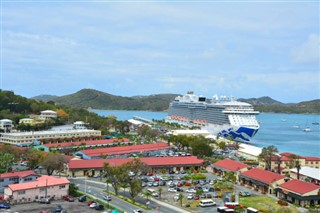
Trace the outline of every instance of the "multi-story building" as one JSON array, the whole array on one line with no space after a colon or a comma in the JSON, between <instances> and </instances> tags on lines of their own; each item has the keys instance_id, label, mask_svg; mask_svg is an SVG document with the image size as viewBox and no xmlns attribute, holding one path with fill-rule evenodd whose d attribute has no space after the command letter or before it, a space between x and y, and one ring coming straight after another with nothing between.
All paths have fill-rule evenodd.
<instances>
[{"instance_id":1,"label":"multi-story building","mask_svg":"<svg viewBox=\"0 0 320 213\"><path fill-rule=\"evenodd\" d=\"M11 184L15 184L27 182L34 181L40 176L34 172L35 171L29 170L26 171L22 171L12 172L0 174L0 193L2 193L4 192L4 188Z\"/></svg>"},{"instance_id":2,"label":"multi-story building","mask_svg":"<svg viewBox=\"0 0 320 213\"><path fill-rule=\"evenodd\" d=\"M39 140L52 139L57 139L70 138L74 137L76 138L80 137L101 136L101 131L97 130L93 130L86 129L82 130L72 130L50 131L38 131L28 132L6 133L2 133L0 137L0 143L4 143L16 145L27 145L32 143L36 140L41 141Z\"/></svg>"},{"instance_id":3,"label":"multi-story building","mask_svg":"<svg viewBox=\"0 0 320 213\"><path fill-rule=\"evenodd\" d=\"M57 112L50 110L44 110L46 111L41 111L41 114L39 115L39 119L46 119L53 118L57 118Z\"/></svg>"},{"instance_id":4,"label":"multi-story building","mask_svg":"<svg viewBox=\"0 0 320 213\"><path fill-rule=\"evenodd\" d=\"M0 122L0 129L4 131L5 132L11 132L12 128L14 127L13 122L12 120L6 119L1 119Z\"/></svg>"},{"instance_id":5,"label":"multi-story building","mask_svg":"<svg viewBox=\"0 0 320 213\"><path fill-rule=\"evenodd\" d=\"M14 204L32 202L44 198L62 199L62 197L68 195L69 187L69 183L70 183L68 179L63 177L59 178L51 176L43 175L34 181L17 184L11 184L6 187L4 191L4 196L6 200L10 200L10 202Z\"/></svg>"}]
</instances>

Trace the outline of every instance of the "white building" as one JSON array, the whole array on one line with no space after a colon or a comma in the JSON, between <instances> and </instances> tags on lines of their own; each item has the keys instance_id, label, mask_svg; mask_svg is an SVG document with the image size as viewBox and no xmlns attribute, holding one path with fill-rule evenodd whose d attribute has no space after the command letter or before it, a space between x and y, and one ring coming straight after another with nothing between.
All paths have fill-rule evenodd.
<instances>
[{"instance_id":1,"label":"white building","mask_svg":"<svg viewBox=\"0 0 320 213\"><path fill-rule=\"evenodd\" d=\"M177 135L175 136L179 135L194 136L201 135L205 137L211 135L207 130L173 130L172 133L172 135Z\"/></svg>"},{"instance_id":2,"label":"white building","mask_svg":"<svg viewBox=\"0 0 320 213\"><path fill-rule=\"evenodd\" d=\"M263 149L255 146L254 146L246 144L241 143L237 152L237 154L247 159L252 160L257 160L259 155L261 154L262 150Z\"/></svg>"},{"instance_id":3,"label":"white building","mask_svg":"<svg viewBox=\"0 0 320 213\"><path fill-rule=\"evenodd\" d=\"M0 129L1 129L5 132L10 132L14 126L13 123L13 121L8 119L4 119L0 120Z\"/></svg>"},{"instance_id":4,"label":"white building","mask_svg":"<svg viewBox=\"0 0 320 213\"><path fill-rule=\"evenodd\" d=\"M53 118L57 118L57 112L50 110L44 110L46 111L41 111L41 114L39 115L39 119L44 119Z\"/></svg>"},{"instance_id":5,"label":"white building","mask_svg":"<svg viewBox=\"0 0 320 213\"><path fill-rule=\"evenodd\" d=\"M2 133L0 137L0 143L14 144L15 145L30 144L34 142L35 140L54 139L69 138L76 137L74 138L84 137L97 136L101 136L101 131L97 130L94 130L85 129L81 130L73 130L51 131L40 131L28 132L6 133Z\"/></svg>"},{"instance_id":6,"label":"white building","mask_svg":"<svg viewBox=\"0 0 320 213\"><path fill-rule=\"evenodd\" d=\"M77 121L73 123L73 129L87 129L86 124L85 122L81 121Z\"/></svg>"}]
</instances>

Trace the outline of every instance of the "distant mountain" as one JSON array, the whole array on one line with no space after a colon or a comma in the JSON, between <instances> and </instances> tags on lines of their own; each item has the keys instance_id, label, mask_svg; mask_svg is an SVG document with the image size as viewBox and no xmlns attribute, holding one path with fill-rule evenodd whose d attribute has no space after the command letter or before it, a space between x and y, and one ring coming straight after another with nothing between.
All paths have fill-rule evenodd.
<instances>
[{"instance_id":1,"label":"distant mountain","mask_svg":"<svg viewBox=\"0 0 320 213\"><path fill-rule=\"evenodd\" d=\"M170 102L180 94L159 94L144 96L137 96L129 97L117 96L91 89L83 89L75 93L59 97L57 96L49 96L43 95L34 97L34 99L41 100L50 100L56 103L70 106L76 108L87 108L115 110L134 110L157 111L167 111ZM299 103L295 103L285 104L266 96L265 97L245 99L241 98L237 100L240 101L252 104L256 110L262 112L285 113L320 113L320 100L306 101ZM47 99L37 99L39 98L45 97Z\"/></svg>"},{"instance_id":2,"label":"distant mountain","mask_svg":"<svg viewBox=\"0 0 320 213\"><path fill-rule=\"evenodd\" d=\"M271 98L267 96L262 96L264 97L256 98L245 99L241 98L237 100L243 102L244 102L254 105L267 105L280 104L284 104Z\"/></svg>"},{"instance_id":3,"label":"distant mountain","mask_svg":"<svg viewBox=\"0 0 320 213\"><path fill-rule=\"evenodd\" d=\"M44 95L40 95L30 98L32 99L46 102L58 97L58 96L53 95L49 95L43 94Z\"/></svg>"},{"instance_id":4,"label":"distant mountain","mask_svg":"<svg viewBox=\"0 0 320 213\"><path fill-rule=\"evenodd\" d=\"M162 111L167 110L169 102L179 95L175 94L163 94L144 96L125 97L113 95L96 90L90 89L83 89L75 93L59 97L52 98L51 100L58 104L62 104L70 106L76 108L87 108L89 107L97 109L103 109L116 110L114 109L123 110L139 110Z\"/></svg>"}]
</instances>

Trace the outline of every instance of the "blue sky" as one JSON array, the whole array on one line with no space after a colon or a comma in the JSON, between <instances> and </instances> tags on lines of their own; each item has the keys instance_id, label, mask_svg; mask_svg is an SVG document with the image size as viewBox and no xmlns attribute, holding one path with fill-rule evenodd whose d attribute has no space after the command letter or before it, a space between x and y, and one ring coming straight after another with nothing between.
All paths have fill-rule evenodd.
<instances>
[{"instance_id":1,"label":"blue sky","mask_svg":"<svg viewBox=\"0 0 320 213\"><path fill-rule=\"evenodd\" d=\"M125 1L121 2L101 1L8 1L2 0L2 49L1 89L10 90L27 98L42 94L61 95L70 94L84 88L90 88L116 95L127 96L167 93L176 93L183 94L188 91L193 91L197 94L211 97L216 94L221 95L232 95L238 98L246 98L268 96L285 103L316 99L320 99L319 48L319 1L301 2L277 2L231 1L227 2L217 1Z\"/></svg>"}]
</instances>

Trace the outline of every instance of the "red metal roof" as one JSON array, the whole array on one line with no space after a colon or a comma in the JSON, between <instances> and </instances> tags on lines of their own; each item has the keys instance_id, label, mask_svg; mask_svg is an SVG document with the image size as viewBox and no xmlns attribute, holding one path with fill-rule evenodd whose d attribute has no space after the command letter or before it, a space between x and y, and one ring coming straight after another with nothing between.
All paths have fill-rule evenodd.
<instances>
[{"instance_id":1,"label":"red metal roof","mask_svg":"<svg viewBox=\"0 0 320 213\"><path fill-rule=\"evenodd\" d=\"M149 166L155 167L156 166L168 166L189 165L201 165L203 162L203 160L198 159L194 156L188 156L184 157L164 157L144 158L140 158L141 161L145 163ZM75 169L94 168L103 168L104 163L107 162L112 166L118 166L133 160L133 158L111 158L109 159L104 159L82 160L71 160L68 165L70 170L71 169Z\"/></svg>"},{"instance_id":2,"label":"red metal roof","mask_svg":"<svg viewBox=\"0 0 320 213\"><path fill-rule=\"evenodd\" d=\"M305 159L307 161L320 161L320 158L319 157L305 156L301 158Z\"/></svg>"},{"instance_id":3,"label":"red metal roof","mask_svg":"<svg viewBox=\"0 0 320 213\"><path fill-rule=\"evenodd\" d=\"M7 173L0 174L0 177L3 178L11 178L16 177L20 178L25 177L31 175L38 175L32 170L27 170L25 171L15 171Z\"/></svg>"},{"instance_id":4,"label":"red metal roof","mask_svg":"<svg viewBox=\"0 0 320 213\"><path fill-rule=\"evenodd\" d=\"M138 152L153 151L157 150L161 150L170 148L167 143L155 143L157 144L153 144L133 145L116 147L102 148L98 149L82 150L81 152L86 155L89 156L100 156L101 154L105 155L105 154L109 155L124 154Z\"/></svg>"},{"instance_id":5,"label":"red metal roof","mask_svg":"<svg viewBox=\"0 0 320 213\"><path fill-rule=\"evenodd\" d=\"M89 145L99 145L108 144L117 143L126 142L130 142L130 140L126 138L122 139L111 139L99 140L83 141L73 142L57 143L47 144L43 144L43 146L45 146L49 148L56 147L63 147L78 146L84 144L88 146Z\"/></svg>"},{"instance_id":6,"label":"red metal roof","mask_svg":"<svg viewBox=\"0 0 320 213\"><path fill-rule=\"evenodd\" d=\"M227 170L233 171L237 171L244 168L248 167L248 165L243 163L228 159L223 159L225 160L216 161L218 162L214 163L215 166L220 167Z\"/></svg>"},{"instance_id":7,"label":"red metal roof","mask_svg":"<svg viewBox=\"0 0 320 213\"><path fill-rule=\"evenodd\" d=\"M291 180L280 185L278 185L282 188L286 188L284 189L289 190L298 193L302 195L309 192L319 189L320 189L320 186L310 183L304 181L293 179Z\"/></svg>"},{"instance_id":8,"label":"red metal roof","mask_svg":"<svg viewBox=\"0 0 320 213\"><path fill-rule=\"evenodd\" d=\"M258 180L265 183L269 184L281 179L285 178L285 176L272 172L265 170L257 168L254 168L252 169L242 173L243 176L246 176L253 179Z\"/></svg>"},{"instance_id":9,"label":"red metal roof","mask_svg":"<svg viewBox=\"0 0 320 213\"><path fill-rule=\"evenodd\" d=\"M17 184L9 184L8 187L13 191L25 190L29 189L45 187L65 184L69 184L70 183L68 179L66 178L59 178L51 176L43 175L36 180L34 181Z\"/></svg>"}]
</instances>

